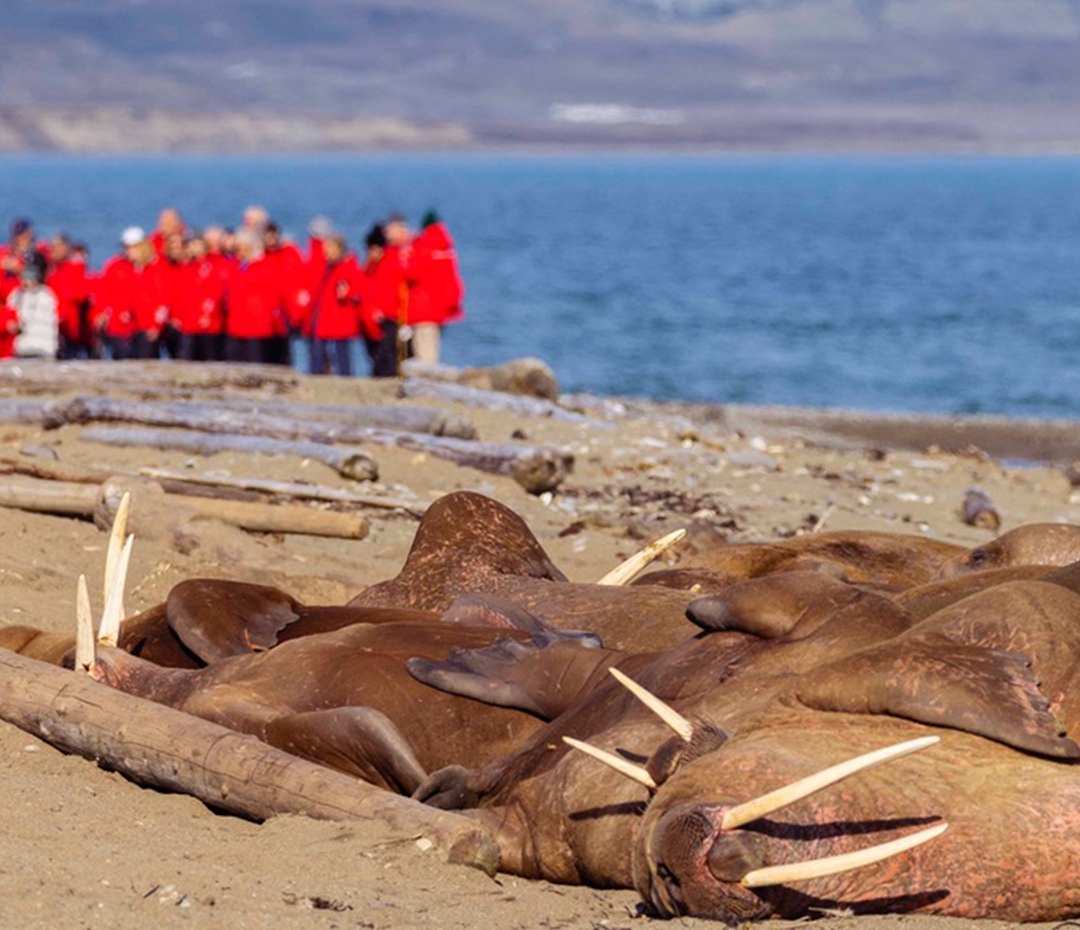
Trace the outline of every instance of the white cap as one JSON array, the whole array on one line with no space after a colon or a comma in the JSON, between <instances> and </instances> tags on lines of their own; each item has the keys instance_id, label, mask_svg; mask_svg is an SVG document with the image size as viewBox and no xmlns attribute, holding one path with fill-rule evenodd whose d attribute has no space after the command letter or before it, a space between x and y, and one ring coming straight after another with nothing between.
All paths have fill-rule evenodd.
<instances>
[{"instance_id":1,"label":"white cap","mask_svg":"<svg viewBox=\"0 0 1080 930\"><path fill-rule=\"evenodd\" d=\"M139 244L147 238L144 231L140 226L131 226L123 230L120 239L122 246L131 246Z\"/></svg>"}]
</instances>

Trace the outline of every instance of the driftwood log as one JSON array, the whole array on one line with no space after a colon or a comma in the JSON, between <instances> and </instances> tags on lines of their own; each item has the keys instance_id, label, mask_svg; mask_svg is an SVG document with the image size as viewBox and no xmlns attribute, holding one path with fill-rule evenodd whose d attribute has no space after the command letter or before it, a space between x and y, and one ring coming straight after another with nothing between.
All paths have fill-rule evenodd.
<instances>
[{"instance_id":1,"label":"driftwood log","mask_svg":"<svg viewBox=\"0 0 1080 930\"><path fill-rule=\"evenodd\" d=\"M988 529L997 530L1001 525L1001 518L999 512L987 493L981 487L973 486L965 491L962 511L964 522L969 525Z\"/></svg>"},{"instance_id":2,"label":"driftwood log","mask_svg":"<svg viewBox=\"0 0 1080 930\"><path fill-rule=\"evenodd\" d=\"M191 795L213 807L259 821L286 812L318 819L378 821L408 837L426 837L453 862L479 867L493 875L499 864L499 850L491 834L481 825L460 815L439 811L270 747L256 739L167 707L111 689L84 676L0 649L0 717L63 751L86 757L139 783Z\"/></svg>"},{"instance_id":3,"label":"driftwood log","mask_svg":"<svg viewBox=\"0 0 1080 930\"><path fill-rule=\"evenodd\" d=\"M468 439L478 438L476 428L468 418L452 412L430 407L395 405L356 405L283 402L277 399L259 400L248 398L235 398L199 402L219 409L282 417L321 423L337 423Z\"/></svg>"},{"instance_id":4,"label":"driftwood log","mask_svg":"<svg viewBox=\"0 0 1080 930\"><path fill-rule=\"evenodd\" d=\"M402 368L406 377L418 377L444 381L512 394L543 398L553 401L557 400L559 392L557 380L551 368L540 359L527 357L508 361L496 366L476 368L457 368L441 364L424 363L414 359L404 362Z\"/></svg>"},{"instance_id":5,"label":"driftwood log","mask_svg":"<svg viewBox=\"0 0 1080 930\"><path fill-rule=\"evenodd\" d=\"M96 361L13 360L0 362L0 386L16 387L23 391L35 390L56 392L86 389L89 384L98 383L110 390L130 391L172 389L205 390L268 390L278 395L295 390L301 380L296 372L286 366L204 362L192 363L154 360Z\"/></svg>"},{"instance_id":6,"label":"driftwood log","mask_svg":"<svg viewBox=\"0 0 1080 930\"><path fill-rule=\"evenodd\" d=\"M367 453L354 447L332 445L321 442L279 439L269 437L145 427L87 427L79 437L85 441L125 447L132 446L185 451L207 456L229 451L273 455L290 455L322 462L343 476L359 481L375 480L378 476L378 465Z\"/></svg>"},{"instance_id":7,"label":"driftwood log","mask_svg":"<svg viewBox=\"0 0 1080 930\"><path fill-rule=\"evenodd\" d=\"M401 509L420 515L427 509L427 505L417 501L358 494L348 490L303 483L278 481L251 477L241 477L206 475L197 475L156 468L148 467L140 469L139 475L161 483L166 488L166 483L241 490L248 490L281 497L289 497L359 505L388 509Z\"/></svg>"},{"instance_id":8,"label":"driftwood log","mask_svg":"<svg viewBox=\"0 0 1080 930\"><path fill-rule=\"evenodd\" d=\"M180 427L221 434L266 436L294 440L301 439L326 443L369 443L404 448L425 453L486 472L511 476L530 493L538 494L556 488L572 470L574 456L560 450L524 445L486 443L449 437L337 424L320 424L282 417L212 408L199 404L126 401L109 398L78 397L51 405L47 425L52 426L100 420Z\"/></svg>"},{"instance_id":9,"label":"driftwood log","mask_svg":"<svg viewBox=\"0 0 1080 930\"><path fill-rule=\"evenodd\" d=\"M457 403L476 408L508 413L529 418L548 418L583 424L600 429L613 429L614 424L565 409L553 401L542 398L510 394L466 385L417 377L404 379L398 392L404 398L422 398Z\"/></svg>"},{"instance_id":10,"label":"driftwood log","mask_svg":"<svg viewBox=\"0 0 1080 930\"><path fill-rule=\"evenodd\" d=\"M367 519L360 514L318 510L307 506L264 503L185 496L182 504L199 515L218 519L250 531L292 533L358 539L366 537L369 527ZM7 475L0 478L0 506L39 512L85 517L99 517L102 510L109 513L115 512L121 493L109 491L115 482L110 481L100 486L82 483L44 480L21 475ZM121 479L114 484L122 489L124 483Z\"/></svg>"}]
</instances>

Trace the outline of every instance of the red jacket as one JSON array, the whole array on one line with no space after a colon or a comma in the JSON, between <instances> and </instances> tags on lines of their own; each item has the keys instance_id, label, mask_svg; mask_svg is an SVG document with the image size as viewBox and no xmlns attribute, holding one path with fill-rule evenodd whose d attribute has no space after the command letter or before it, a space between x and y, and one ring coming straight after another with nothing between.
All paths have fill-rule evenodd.
<instances>
[{"instance_id":1,"label":"red jacket","mask_svg":"<svg viewBox=\"0 0 1080 930\"><path fill-rule=\"evenodd\" d=\"M278 278L278 286L283 296L286 314L278 321L279 331L275 335L284 335L287 331L287 327L298 328L308 312L311 297L308 267L299 248L290 242L286 242L274 249L266 252L264 258Z\"/></svg>"},{"instance_id":2,"label":"red jacket","mask_svg":"<svg viewBox=\"0 0 1080 930\"><path fill-rule=\"evenodd\" d=\"M444 224L436 223L425 228L412 242L408 254L406 271L409 281L408 306L408 323L445 323L459 319L464 315L461 307L464 290L458 270L454 245Z\"/></svg>"},{"instance_id":3,"label":"red jacket","mask_svg":"<svg viewBox=\"0 0 1080 930\"><path fill-rule=\"evenodd\" d=\"M185 273L176 321L181 332L189 335L218 334L224 330L225 298L232 266L231 260L219 254L209 254L200 260L187 263L184 267Z\"/></svg>"},{"instance_id":4,"label":"red jacket","mask_svg":"<svg viewBox=\"0 0 1080 930\"><path fill-rule=\"evenodd\" d=\"M168 321L177 322L183 311L183 305L186 299L185 292L188 280L188 265L187 261L175 263L164 257L160 257L150 264L158 278L158 284L164 315L162 325Z\"/></svg>"},{"instance_id":5,"label":"red jacket","mask_svg":"<svg viewBox=\"0 0 1080 930\"><path fill-rule=\"evenodd\" d=\"M100 326L103 321L105 334L113 337L130 338L135 332L158 331L167 318L167 308L164 302L163 276L157 261L138 268L123 255L117 255L104 265L97 293L99 303L94 316Z\"/></svg>"},{"instance_id":6,"label":"red jacket","mask_svg":"<svg viewBox=\"0 0 1080 930\"><path fill-rule=\"evenodd\" d=\"M301 329L304 335L321 339L353 339L359 335L361 326L361 314L360 307L367 283L362 271L353 256L349 255L333 265L324 262L318 281L313 279L311 302L303 319ZM374 338L380 338L382 331L378 331Z\"/></svg>"},{"instance_id":7,"label":"red jacket","mask_svg":"<svg viewBox=\"0 0 1080 930\"><path fill-rule=\"evenodd\" d=\"M0 359L10 358L14 356L14 345L19 323L17 311L5 301L0 301Z\"/></svg>"},{"instance_id":8,"label":"red jacket","mask_svg":"<svg viewBox=\"0 0 1080 930\"><path fill-rule=\"evenodd\" d=\"M51 250L46 242L38 242L29 251L20 253L16 251L12 243L0 245L0 303L5 302L8 296L20 283L20 275L27 261L32 255L35 250L41 258L48 262L51 256Z\"/></svg>"},{"instance_id":9,"label":"red jacket","mask_svg":"<svg viewBox=\"0 0 1080 930\"><path fill-rule=\"evenodd\" d=\"M383 256L377 261L369 261L364 270L367 282L361 306L361 317L365 334L372 338L378 339L382 337L381 321L387 319L397 322L402 321L406 310L407 292L407 280L399 258L399 250L387 248Z\"/></svg>"},{"instance_id":10,"label":"red jacket","mask_svg":"<svg viewBox=\"0 0 1080 930\"><path fill-rule=\"evenodd\" d=\"M65 260L54 267L46 276L45 283L55 292L58 302L57 308L60 333L67 339L78 342L82 340L85 334L81 332L82 318L82 309L90 302L90 284L85 265L82 261Z\"/></svg>"},{"instance_id":11,"label":"red jacket","mask_svg":"<svg viewBox=\"0 0 1080 930\"><path fill-rule=\"evenodd\" d=\"M251 262L236 265L229 278L226 290L226 333L232 337L252 339L257 338L269 338L280 334L285 318L285 296L282 290L280 277L272 261L261 258Z\"/></svg>"}]
</instances>

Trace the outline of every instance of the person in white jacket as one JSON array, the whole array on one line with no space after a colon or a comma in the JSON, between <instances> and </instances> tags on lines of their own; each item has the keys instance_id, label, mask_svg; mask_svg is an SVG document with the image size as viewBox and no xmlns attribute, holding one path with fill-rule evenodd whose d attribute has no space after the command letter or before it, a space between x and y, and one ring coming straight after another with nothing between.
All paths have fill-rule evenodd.
<instances>
[{"instance_id":1,"label":"person in white jacket","mask_svg":"<svg viewBox=\"0 0 1080 930\"><path fill-rule=\"evenodd\" d=\"M8 295L8 303L17 313L19 329L14 341L14 355L20 358L41 358L56 359L58 350L58 300L53 290L43 283L41 268L35 263L31 262L22 270L20 284Z\"/></svg>"}]
</instances>

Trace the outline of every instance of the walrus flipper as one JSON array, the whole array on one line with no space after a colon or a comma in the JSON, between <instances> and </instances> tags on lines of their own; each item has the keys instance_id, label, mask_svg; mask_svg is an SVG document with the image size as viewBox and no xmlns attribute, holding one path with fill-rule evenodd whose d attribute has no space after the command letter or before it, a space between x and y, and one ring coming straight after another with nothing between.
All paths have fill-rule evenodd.
<instances>
[{"instance_id":1,"label":"walrus flipper","mask_svg":"<svg viewBox=\"0 0 1080 930\"><path fill-rule=\"evenodd\" d=\"M485 593L471 593L458 596L441 617L442 622L473 626L488 626L498 628L515 629L536 634L546 634L551 640L560 639L573 640L586 647L602 647L602 640L596 633L558 629L515 601L498 595Z\"/></svg>"},{"instance_id":2,"label":"walrus flipper","mask_svg":"<svg viewBox=\"0 0 1080 930\"><path fill-rule=\"evenodd\" d=\"M487 647L469 650L454 648L448 660L436 661L415 657L407 660L406 666L413 677L435 688L491 704L526 711L546 720L552 720L580 697L589 682L597 680L597 673L615 661L620 654L594 647L586 648L560 634L536 633L525 643L509 638L500 640Z\"/></svg>"},{"instance_id":3,"label":"walrus flipper","mask_svg":"<svg viewBox=\"0 0 1080 930\"><path fill-rule=\"evenodd\" d=\"M273 720L265 727L264 740L275 747L340 771L356 775L374 784L408 796L426 779L427 774L417 759L410 744L387 716L371 707L342 707L326 710L286 715Z\"/></svg>"},{"instance_id":4,"label":"walrus flipper","mask_svg":"<svg viewBox=\"0 0 1080 930\"><path fill-rule=\"evenodd\" d=\"M169 593L166 603L166 618L169 626L185 646L208 664L226 657L266 650L276 645L279 631L299 618L297 602L284 592L272 587L217 579L193 579L176 584Z\"/></svg>"},{"instance_id":5,"label":"walrus flipper","mask_svg":"<svg viewBox=\"0 0 1080 930\"><path fill-rule=\"evenodd\" d=\"M1026 752L1060 759L1080 759L1080 746L1066 735L1062 726L1049 711L1049 704L1031 670L1029 659L1023 654L956 643L938 634L932 633L882 643L805 674L796 687L796 695L803 704L819 710L871 714L889 714L932 725L949 727L989 738Z\"/></svg>"}]
</instances>

